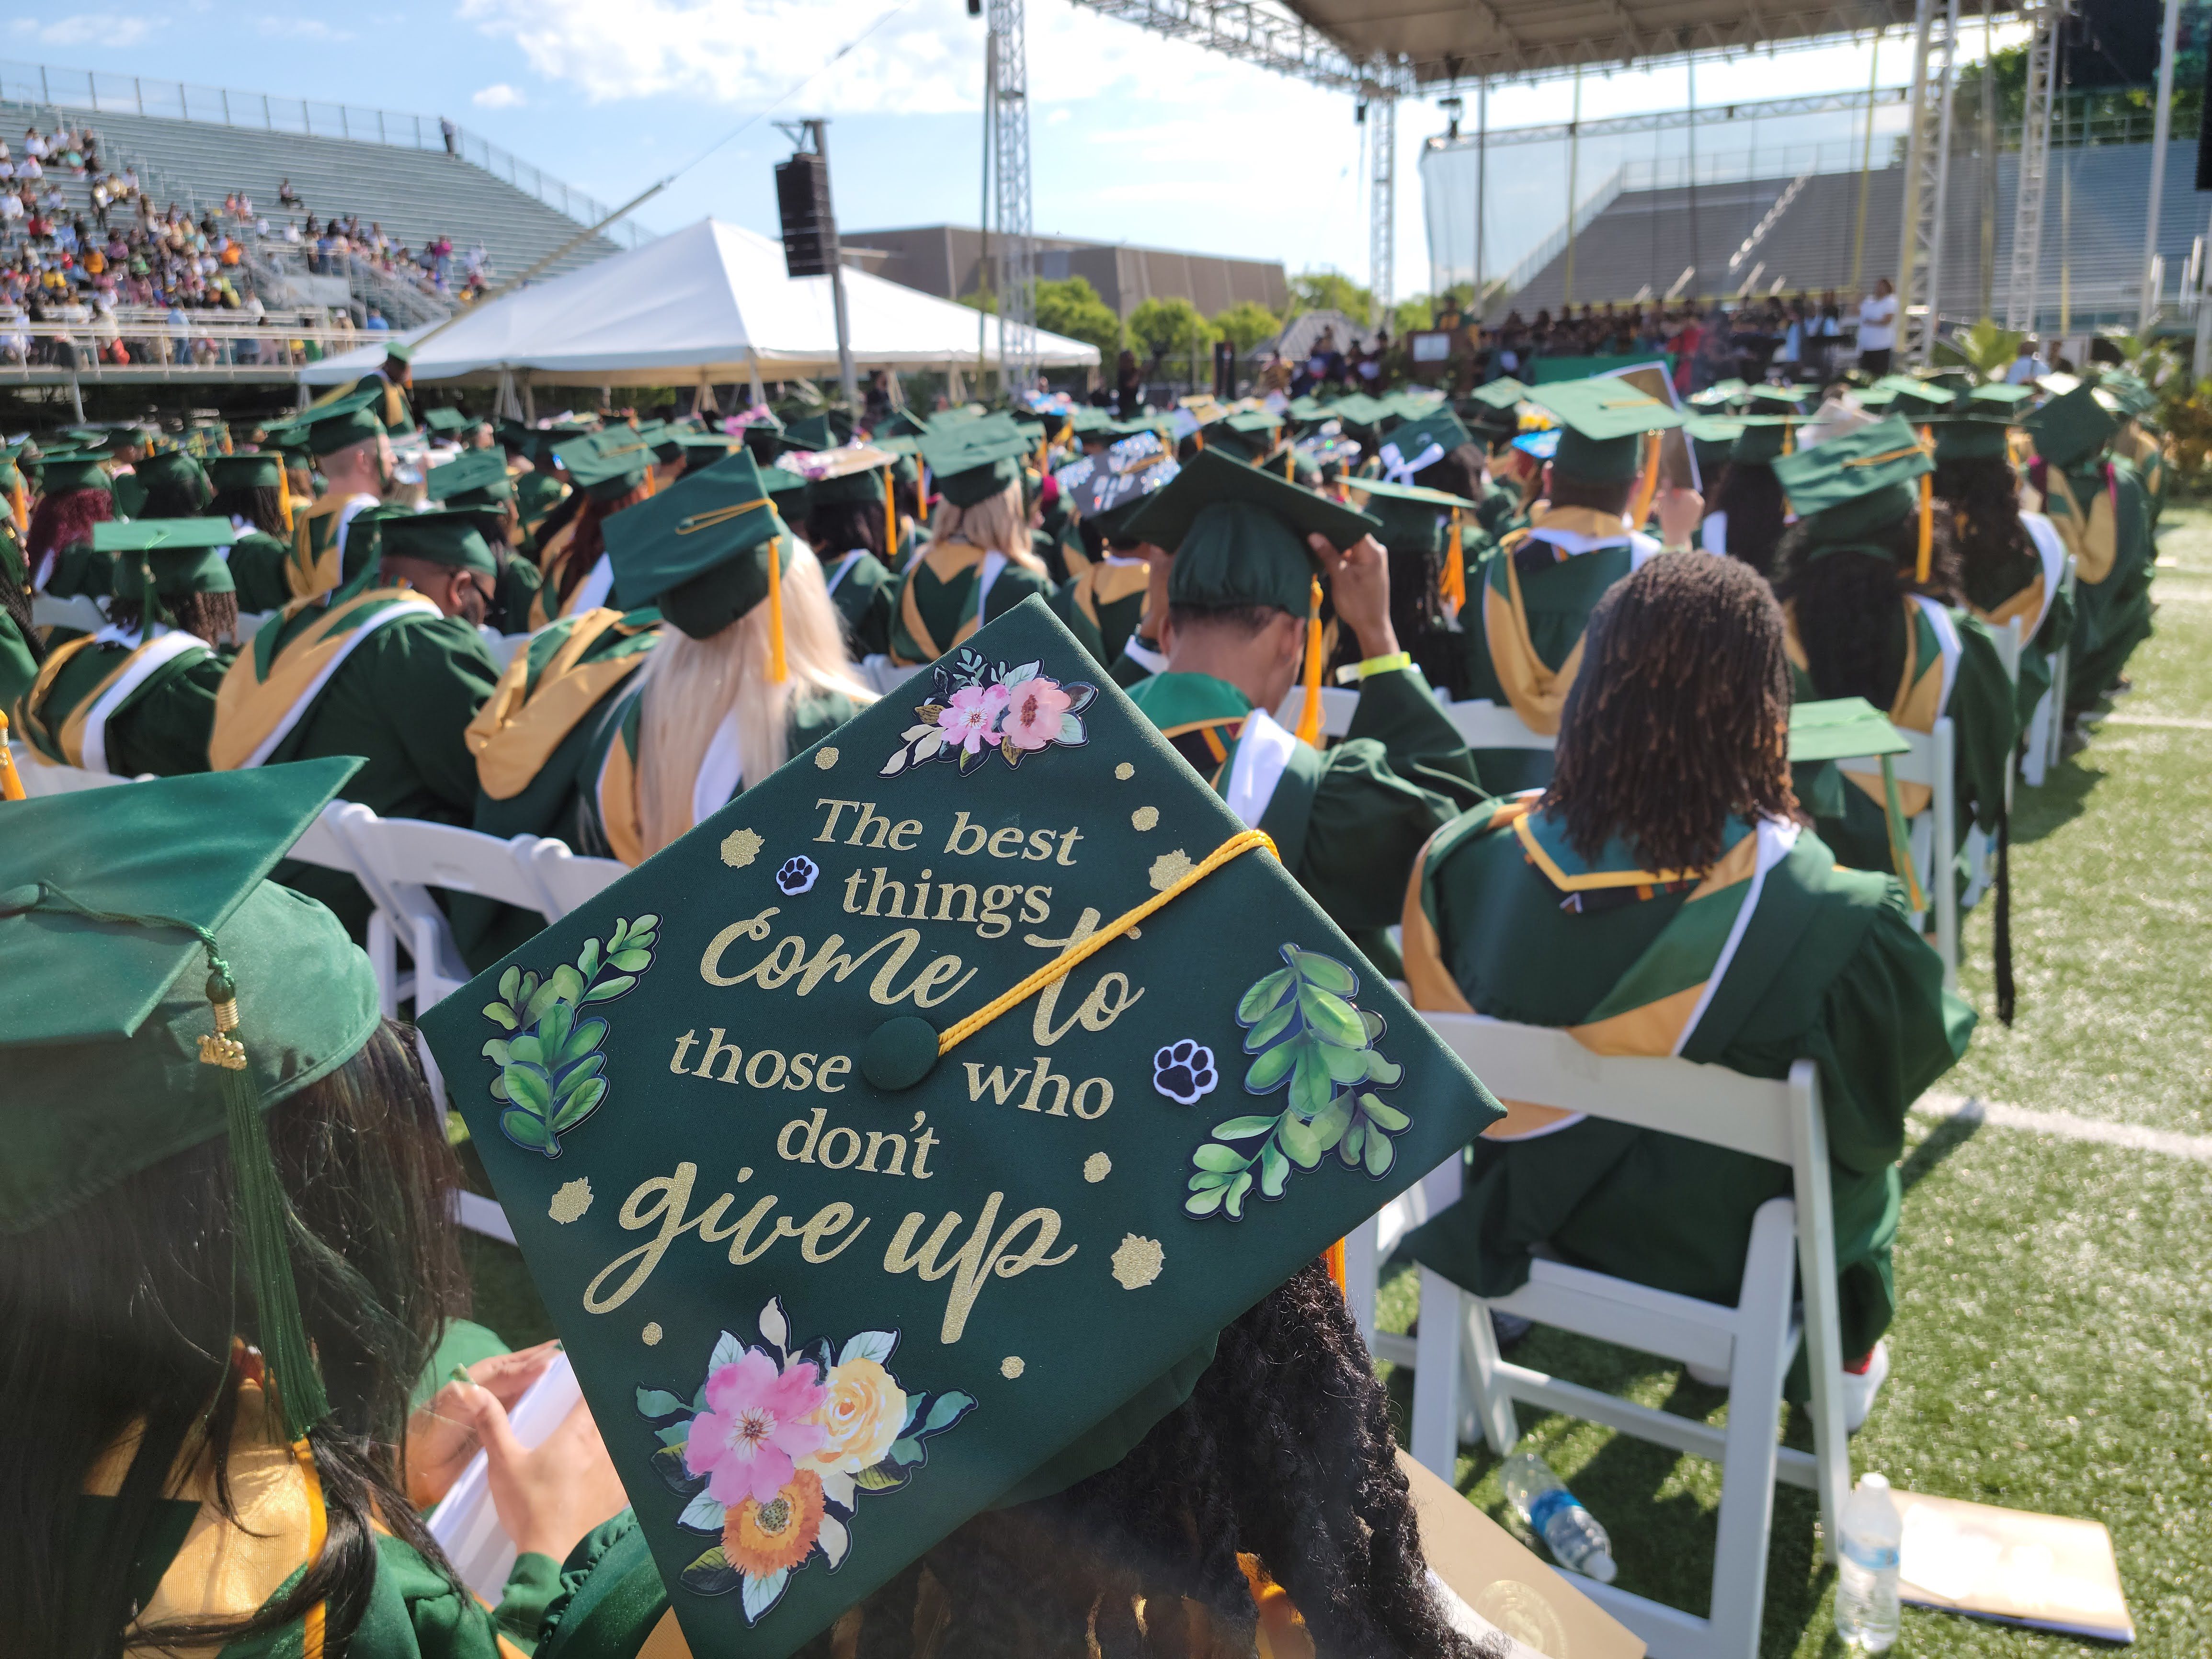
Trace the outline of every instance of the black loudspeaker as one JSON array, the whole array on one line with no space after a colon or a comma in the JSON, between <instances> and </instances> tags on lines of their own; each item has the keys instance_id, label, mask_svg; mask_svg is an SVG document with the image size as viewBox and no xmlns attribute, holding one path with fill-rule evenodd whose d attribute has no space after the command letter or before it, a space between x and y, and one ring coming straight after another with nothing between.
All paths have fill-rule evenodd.
<instances>
[{"instance_id":1,"label":"black loudspeaker","mask_svg":"<svg viewBox=\"0 0 2212 1659\"><path fill-rule=\"evenodd\" d=\"M2135 87L2153 84L2157 77L2163 16L2162 0L2082 0L2079 9L2062 25L2065 33L2066 70L2069 84L2076 88Z\"/></svg>"},{"instance_id":2,"label":"black loudspeaker","mask_svg":"<svg viewBox=\"0 0 2212 1659\"><path fill-rule=\"evenodd\" d=\"M776 166L775 172L781 232L788 276L796 277L827 275L832 272L831 246L836 235L826 157L803 152Z\"/></svg>"},{"instance_id":3,"label":"black loudspeaker","mask_svg":"<svg viewBox=\"0 0 2212 1659\"><path fill-rule=\"evenodd\" d=\"M2197 157L2194 188L2199 191L2212 191L2212 100L2209 100L2200 111L2200 126L2197 140Z\"/></svg>"}]
</instances>

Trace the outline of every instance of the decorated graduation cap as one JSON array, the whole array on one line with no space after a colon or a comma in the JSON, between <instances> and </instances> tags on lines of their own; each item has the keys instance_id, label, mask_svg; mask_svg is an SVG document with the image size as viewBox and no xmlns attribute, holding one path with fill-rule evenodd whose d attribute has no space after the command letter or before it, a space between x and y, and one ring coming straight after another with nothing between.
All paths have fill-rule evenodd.
<instances>
[{"instance_id":1,"label":"decorated graduation cap","mask_svg":"<svg viewBox=\"0 0 2212 1659\"><path fill-rule=\"evenodd\" d=\"M1930 549L1933 463L1929 445L1904 421L1893 416L1778 459L1773 468L1808 539L1808 556L1856 550L1890 557L1888 550L1870 539L1917 508L1921 531L1917 566L1918 580L1926 580Z\"/></svg>"},{"instance_id":2,"label":"decorated graduation cap","mask_svg":"<svg viewBox=\"0 0 2212 1659\"><path fill-rule=\"evenodd\" d=\"M289 441L301 442L313 456L319 458L379 438L386 430L373 406L381 398L380 387L349 394L329 404L300 411L285 430Z\"/></svg>"},{"instance_id":3,"label":"decorated graduation cap","mask_svg":"<svg viewBox=\"0 0 2212 1659\"><path fill-rule=\"evenodd\" d=\"M228 1138L241 1261L253 1297L255 1329L290 1439L297 1440L328 1411L302 1324L287 1244L286 1203L263 1126L263 1114L332 1072L362 1048L381 1023L379 994L367 959L324 907L264 879L361 763L344 757L147 781L107 801L100 791L11 803L0 846L0 975L39 994L15 998L0 1044L8 1085L0 1099L9 1154L0 1166L0 1234L19 1234L101 1200L130 1177L218 1137Z\"/></svg>"},{"instance_id":4,"label":"decorated graduation cap","mask_svg":"<svg viewBox=\"0 0 2212 1659\"><path fill-rule=\"evenodd\" d=\"M921 454L942 495L955 507L975 507L1021 480L1022 464L1034 450L1034 439L1010 417L1001 413L933 427L921 440Z\"/></svg>"},{"instance_id":5,"label":"decorated graduation cap","mask_svg":"<svg viewBox=\"0 0 2212 1659\"><path fill-rule=\"evenodd\" d=\"M478 422L459 409L446 406L428 408L422 415L422 422L425 428L436 434L458 434L473 428Z\"/></svg>"},{"instance_id":6,"label":"decorated graduation cap","mask_svg":"<svg viewBox=\"0 0 2212 1659\"><path fill-rule=\"evenodd\" d=\"M1687 400L1692 406L1704 409L1719 409L1727 407L1747 390L1746 383L1738 377L1722 380L1690 395Z\"/></svg>"},{"instance_id":7,"label":"decorated graduation cap","mask_svg":"<svg viewBox=\"0 0 2212 1659\"><path fill-rule=\"evenodd\" d=\"M1564 476L1596 483L1632 480L1646 467L1646 448L1656 443L1660 432L1685 424L1684 415L1617 377L1556 383L1534 389L1530 398L1557 417L1564 430L1553 460Z\"/></svg>"},{"instance_id":8,"label":"decorated graduation cap","mask_svg":"<svg viewBox=\"0 0 2212 1659\"><path fill-rule=\"evenodd\" d=\"M1104 540L1110 544L1128 544L1138 539L1130 534L1130 526L1150 498L1175 480L1182 469L1172 457L1163 455L1151 464L1120 471L1096 467L1076 484L1063 483L1063 492L1081 520L1095 524Z\"/></svg>"},{"instance_id":9,"label":"decorated graduation cap","mask_svg":"<svg viewBox=\"0 0 2212 1659\"><path fill-rule=\"evenodd\" d=\"M1496 1118L1491 1097L1035 597L753 788L423 1018L423 1024L626 1486L690 1650L702 1659L782 1659L981 1510L1041 1498L1115 1464L1198 1383L1220 1329Z\"/></svg>"},{"instance_id":10,"label":"decorated graduation cap","mask_svg":"<svg viewBox=\"0 0 2212 1659\"><path fill-rule=\"evenodd\" d=\"M457 506L480 506L514 499L514 483L508 476L503 453L495 449L469 451L453 461L431 470L426 477L426 489L429 499Z\"/></svg>"},{"instance_id":11,"label":"decorated graduation cap","mask_svg":"<svg viewBox=\"0 0 2212 1659\"><path fill-rule=\"evenodd\" d=\"M2117 419L2097 398L2094 386L2079 384L2024 417L2020 423L2033 435L2038 454L2049 463L2069 470L2087 461L2105 447L2119 429Z\"/></svg>"},{"instance_id":12,"label":"decorated graduation cap","mask_svg":"<svg viewBox=\"0 0 2212 1659\"><path fill-rule=\"evenodd\" d=\"M573 480L592 500L611 501L643 486L654 457L647 439L635 429L624 424L560 444L559 455Z\"/></svg>"},{"instance_id":13,"label":"decorated graduation cap","mask_svg":"<svg viewBox=\"0 0 2212 1659\"><path fill-rule=\"evenodd\" d=\"M1386 480L1410 485L1416 475L1445 459L1453 450L1474 441L1470 432L1448 406L1435 406L1399 425L1381 443L1376 452L1382 463Z\"/></svg>"},{"instance_id":14,"label":"decorated graduation cap","mask_svg":"<svg viewBox=\"0 0 2212 1659\"><path fill-rule=\"evenodd\" d=\"M796 546L763 481L763 473L749 453L739 452L677 483L606 520L604 532L617 594L626 610L658 605L667 621L692 639L710 639L765 601L770 607L771 680L786 679L781 581Z\"/></svg>"}]
</instances>

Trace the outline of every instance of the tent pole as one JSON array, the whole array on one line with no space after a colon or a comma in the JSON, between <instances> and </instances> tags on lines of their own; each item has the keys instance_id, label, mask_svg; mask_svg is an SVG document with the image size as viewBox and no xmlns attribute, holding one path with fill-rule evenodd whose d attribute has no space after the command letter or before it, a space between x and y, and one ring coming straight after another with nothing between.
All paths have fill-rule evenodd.
<instances>
[{"instance_id":1,"label":"tent pole","mask_svg":"<svg viewBox=\"0 0 2212 1659\"><path fill-rule=\"evenodd\" d=\"M762 381L757 355L748 349L747 359L753 403L755 406L764 407L769 401Z\"/></svg>"}]
</instances>

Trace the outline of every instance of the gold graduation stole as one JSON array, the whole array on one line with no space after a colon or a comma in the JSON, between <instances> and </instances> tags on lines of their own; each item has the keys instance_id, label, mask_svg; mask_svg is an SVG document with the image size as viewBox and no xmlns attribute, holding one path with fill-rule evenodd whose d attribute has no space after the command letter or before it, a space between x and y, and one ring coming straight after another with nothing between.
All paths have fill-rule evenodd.
<instances>
[{"instance_id":1,"label":"gold graduation stole","mask_svg":"<svg viewBox=\"0 0 2212 1659\"><path fill-rule=\"evenodd\" d=\"M219 689L209 752L210 770L232 770L253 763L257 754L321 688L347 654L391 611L441 614L433 603L405 587L371 588L330 608L326 616L283 645L262 647L263 638L275 642L295 617L319 599L296 599L234 659Z\"/></svg>"},{"instance_id":2,"label":"gold graduation stole","mask_svg":"<svg viewBox=\"0 0 2212 1659\"><path fill-rule=\"evenodd\" d=\"M940 647L922 618L916 596L917 580L925 570L940 586L949 586L957 576L978 568L988 556L985 550L963 543L932 543L908 572L902 586L899 616L910 639L923 654L909 659L892 652L893 661L900 666L916 666L935 660L951 648L964 642L981 626L980 605L977 614L965 617L958 625L950 643Z\"/></svg>"},{"instance_id":3,"label":"gold graduation stole","mask_svg":"<svg viewBox=\"0 0 2212 1659\"><path fill-rule=\"evenodd\" d=\"M49 759L79 769L88 767L83 744L91 714L111 689L129 672L154 642L151 639L120 656L106 675L75 703L57 729L46 720L45 706L62 671L77 653L96 643L97 635L87 635L69 641L49 653L31 688L17 702L15 722L39 753ZM200 654L210 654L202 645Z\"/></svg>"},{"instance_id":4,"label":"gold graduation stole","mask_svg":"<svg viewBox=\"0 0 2212 1659\"><path fill-rule=\"evenodd\" d=\"M641 813L637 799L638 772L635 749L641 700L632 695L622 709L616 730L610 736L607 750L594 783L593 798L601 830L612 857L634 868L645 858Z\"/></svg>"},{"instance_id":5,"label":"gold graduation stole","mask_svg":"<svg viewBox=\"0 0 2212 1659\"><path fill-rule=\"evenodd\" d=\"M1530 731L1556 736L1565 702L1579 669L1584 643L1580 637L1557 671L1547 667L1536 650L1530 635L1514 551L1535 531L1551 527L1582 536L1620 540L1626 535L1619 517L1589 508L1549 508L1528 526L1509 533L1500 544L1506 591L1486 582L1484 596L1484 633L1494 670L1510 704Z\"/></svg>"},{"instance_id":6,"label":"gold graduation stole","mask_svg":"<svg viewBox=\"0 0 2212 1659\"><path fill-rule=\"evenodd\" d=\"M343 548L334 520L353 497L332 494L320 498L295 518L293 556L284 566L287 582L295 599L313 598L336 589L342 582ZM317 530L323 531L327 538L319 548Z\"/></svg>"},{"instance_id":7,"label":"gold graduation stole","mask_svg":"<svg viewBox=\"0 0 2212 1659\"><path fill-rule=\"evenodd\" d=\"M1924 621L1919 605L1909 595L1901 600L1905 614L1905 652L1899 687L1886 714L1892 726L1929 734L1943 710L1943 685L1946 665L1941 641L1927 662L1921 661L1920 633ZM1899 817L1910 818L1926 810L1933 798L1930 786L1900 781L1894 783ZM1795 667L1809 676L1809 663L1798 631L1794 600L1784 606L1785 654ZM1887 811L1891 785L1882 775L1843 769L1843 775Z\"/></svg>"},{"instance_id":8,"label":"gold graduation stole","mask_svg":"<svg viewBox=\"0 0 2212 1659\"><path fill-rule=\"evenodd\" d=\"M1996 607L1985 611L1968 605L1973 615L1996 631L2002 632L2016 617L2021 622L2023 643L2032 635L2045 611L2045 580L2040 569L2030 583Z\"/></svg>"},{"instance_id":9,"label":"gold graduation stole","mask_svg":"<svg viewBox=\"0 0 2212 1659\"><path fill-rule=\"evenodd\" d=\"M571 556L571 547L577 526L574 516L558 529L538 560L542 580L540 586L532 593L527 617L532 632L567 613L547 608L556 602L560 581Z\"/></svg>"},{"instance_id":10,"label":"gold graduation stole","mask_svg":"<svg viewBox=\"0 0 2212 1659\"><path fill-rule=\"evenodd\" d=\"M580 659L611 629L631 635L658 631L620 627L624 612L601 607L578 616L564 641L531 685L529 647L518 652L504 671L495 691L465 730L465 742L477 761L480 787L493 799L509 799L529 786L553 753L593 708L647 660L650 645L585 664Z\"/></svg>"},{"instance_id":11,"label":"gold graduation stole","mask_svg":"<svg viewBox=\"0 0 2212 1659\"><path fill-rule=\"evenodd\" d=\"M1100 626L1099 605L1117 604L1144 592L1149 584L1149 565L1140 562L1133 563L1095 563L1085 565L1075 578L1073 593L1077 606L1095 626Z\"/></svg>"},{"instance_id":12,"label":"gold graduation stole","mask_svg":"<svg viewBox=\"0 0 2212 1659\"><path fill-rule=\"evenodd\" d=\"M2064 505L2064 512L2048 514L2075 561L2077 579L2084 584L2097 586L2110 576L2116 559L2118 548L2115 497L2117 486L2107 471L2104 487L2096 491L2085 514L2074 489L2072 482L2063 469L2051 464L2044 470L2051 496Z\"/></svg>"}]
</instances>

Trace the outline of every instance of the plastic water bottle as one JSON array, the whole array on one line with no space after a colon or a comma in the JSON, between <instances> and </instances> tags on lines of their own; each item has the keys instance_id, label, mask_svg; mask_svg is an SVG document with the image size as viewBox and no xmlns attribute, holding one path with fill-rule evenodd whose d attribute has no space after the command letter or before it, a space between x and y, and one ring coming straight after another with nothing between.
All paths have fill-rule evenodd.
<instances>
[{"instance_id":1,"label":"plastic water bottle","mask_svg":"<svg viewBox=\"0 0 2212 1659\"><path fill-rule=\"evenodd\" d=\"M1573 1496L1539 1455L1528 1451L1516 1451L1507 1458L1500 1474L1506 1496L1533 1529L1541 1536L1559 1565L1605 1583L1611 1583L1618 1572L1606 1530Z\"/></svg>"},{"instance_id":2,"label":"plastic water bottle","mask_svg":"<svg viewBox=\"0 0 2212 1659\"><path fill-rule=\"evenodd\" d=\"M1838 1635L1855 1650L1877 1654L1888 1649L1899 1637L1901 1517L1887 1478L1878 1473L1864 1475L1844 1504L1840 1519L1839 1566L1834 1617Z\"/></svg>"}]
</instances>

